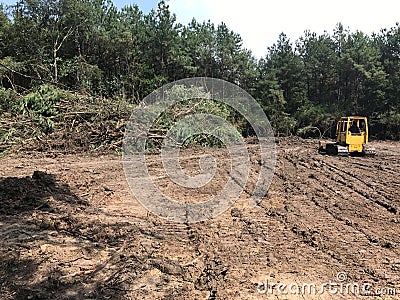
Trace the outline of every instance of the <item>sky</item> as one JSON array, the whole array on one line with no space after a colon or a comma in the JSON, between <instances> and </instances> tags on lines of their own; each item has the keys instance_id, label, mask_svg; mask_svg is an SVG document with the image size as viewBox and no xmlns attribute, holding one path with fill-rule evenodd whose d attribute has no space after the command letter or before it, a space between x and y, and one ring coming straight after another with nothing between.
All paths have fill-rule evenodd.
<instances>
[{"instance_id":1,"label":"sky","mask_svg":"<svg viewBox=\"0 0 400 300\"><path fill-rule=\"evenodd\" d=\"M298 38L303 35L305 30L309 30L321 34L327 31L331 35L336 24L340 22L352 31L360 30L367 34L378 32L383 28L389 28L395 26L396 22L400 22L400 0L382 0L378 1L358 0L263 0L166 0L172 12L176 14L177 21L183 24L188 24L193 17L200 22L211 20L215 25L224 22L232 30L241 35L244 47L251 50L257 58L265 56L268 47L272 46L278 39L279 33L284 32L293 42ZM126 5L136 3L145 14L157 7L158 0L136 0L132 1L122 0L114 0L114 4L120 8ZM1 3L11 4L17 2L12 0L0 0Z\"/></svg>"},{"instance_id":2,"label":"sky","mask_svg":"<svg viewBox=\"0 0 400 300\"><path fill-rule=\"evenodd\" d=\"M210 19L213 23L217 24L223 21L230 29L240 34L244 42L244 46L252 51L255 56L259 58L265 56L268 47L277 41L280 33L284 32L293 42L298 38L303 35L305 30L310 30L322 35L326 30L330 35L338 22L340 22L352 31L360 30L368 34L379 31L383 28L389 28L395 26L396 22L400 22L400 0L363 1L359 0L337 0L333 1L315 0L247 0L243 1L221 0L168 0L169 8L175 13L179 22L187 24L194 15L198 21Z\"/></svg>"}]
</instances>

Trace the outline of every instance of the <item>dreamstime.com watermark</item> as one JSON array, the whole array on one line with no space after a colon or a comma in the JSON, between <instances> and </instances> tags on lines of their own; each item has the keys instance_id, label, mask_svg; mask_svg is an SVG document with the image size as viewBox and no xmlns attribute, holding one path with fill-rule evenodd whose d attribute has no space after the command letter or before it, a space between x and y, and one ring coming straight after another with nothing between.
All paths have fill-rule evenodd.
<instances>
[{"instance_id":1,"label":"dreamstime.com watermark","mask_svg":"<svg viewBox=\"0 0 400 300\"><path fill-rule=\"evenodd\" d=\"M325 294L347 296L345 295L360 296L373 296L377 297L382 296L393 296L400 295L400 290L393 287L377 287L368 282L359 283L355 282L349 282L348 277L346 273L340 272L334 281L332 281L320 284L310 283L275 283L269 279L265 279L264 282L259 282L257 288L258 293L264 295L302 295L306 296L308 295L313 296Z\"/></svg>"},{"instance_id":2,"label":"dreamstime.com watermark","mask_svg":"<svg viewBox=\"0 0 400 300\"><path fill-rule=\"evenodd\" d=\"M260 166L257 180L251 195L249 206L253 207L261 201L267 193L273 176L275 165L275 142L272 128L263 110L255 99L249 94L238 86L223 80L213 78L197 77L177 81L163 86L150 94L134 109L126 127L123 146L123 164L126 178L132 192L138 201L149 211L162 218L181 223L193 223L212 219L230 208L243 192L249 177L251 167L250 158L245 140L240 131L225 118L214 112L216 107L229 107L229 110L247 122L257 139L260 152ZM171 107L191 101L191 107L185 109L170 127L165 129L162 137L161 156L164 170L169 180L182 187L192 189L198 189L204 187L213 179L218 167L215 159L210 155L205 155L199 158L200 174L193 176L188 175L181 167L179 157L182 146L190 137L201 135L207 135L218 139L229 152L231 167L229 177L225 185L207 201L199 203L186 203L166 195L158 188L153 179L149 174L145 154L152 128L159 126L158 121L167 113L171 113ZM194 108L213 101L214 105L199 111Z\"/></svg>"}]
</instances>

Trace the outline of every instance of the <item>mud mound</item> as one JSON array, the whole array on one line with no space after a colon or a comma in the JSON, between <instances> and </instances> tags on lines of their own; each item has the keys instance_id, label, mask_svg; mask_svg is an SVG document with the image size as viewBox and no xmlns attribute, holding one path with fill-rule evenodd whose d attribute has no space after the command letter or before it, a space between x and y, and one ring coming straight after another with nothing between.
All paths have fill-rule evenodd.
<instances>
[{"instance_id":1,"label":"mud mound","mask_svg":"<svg viewBox=\"0 0 400 300\"><path fill-rule=\"evenodd\" d=\"M70 191L67 185L63 184L57 184L56 179L54 175L39 171L34 171L33 175L24 177L23 178L11 177L0 179L0 197L1 201L0 214L11 215L32 210L43 210L52 211L57 210L57 205L53 205L59 201L71 204L85 204L79 198Z\"/></svg>"}]
</instances>

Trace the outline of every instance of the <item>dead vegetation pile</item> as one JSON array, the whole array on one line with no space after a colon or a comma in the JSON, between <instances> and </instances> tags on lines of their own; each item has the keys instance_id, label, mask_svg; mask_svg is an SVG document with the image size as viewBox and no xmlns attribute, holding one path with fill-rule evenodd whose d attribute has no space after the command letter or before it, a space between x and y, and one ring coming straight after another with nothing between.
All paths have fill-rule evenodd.
<instances>
[{"instance_id":1,"label":"dead vegetation pile","mask_svg":"<svg viewBox=\"0 0 400 300\"><path fill-rule=\"evenodd\" d=\"M129 117L134 105L124 100L119 100L94 97L86 95L64 91L51 86L42 86L36 91L24 96L18 95L11 99L7 109L3 109L0 119L0 153L9 152L15 153L20 152L45 152L50 155L59 153L102 152L118 151L121 146L126 121Z\"/></svg>"}]
</instances>

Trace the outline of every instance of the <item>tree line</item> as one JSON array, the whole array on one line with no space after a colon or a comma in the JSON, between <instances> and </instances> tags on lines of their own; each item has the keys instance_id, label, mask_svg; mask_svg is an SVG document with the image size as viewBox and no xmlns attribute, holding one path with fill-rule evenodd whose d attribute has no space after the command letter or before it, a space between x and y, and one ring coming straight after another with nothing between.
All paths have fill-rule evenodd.
<instances>
[{"instance_id":1,"label":"tree line","mask_svg":"<svg viewBox=\"0 0 400 300\"><path fill-rule=\"evenodd\" d=\"M160 1L157 8L145 15L136 5L129 5L119 9L109 0L21 0L13 5L0 8L0 108L3 112L10 109L10 98L16 95L23 95L46 84L95 96L128 100L137 103L155 89L169 82L184 78L200 76L223 79L238 85L247 91L261 104L278 135L298 134L308 136L318 133L329 134L335 122L340 116L353 114L369 116L372 133L379 138L400 138L400 24L370 35L357 31L353 32L338 23L331 34L319 34L307 31L295 41L291 41L283 32L272 46L267 47L264 58L256 59L250 50L244 48L241 36L231 30L223 23L216 25L211 22L199 22L194 19L187 25L178 23L175 16L164 1Z\"/></svg>"}]
</instances>

